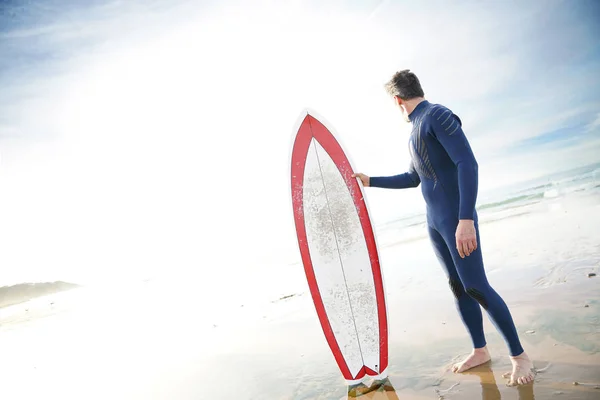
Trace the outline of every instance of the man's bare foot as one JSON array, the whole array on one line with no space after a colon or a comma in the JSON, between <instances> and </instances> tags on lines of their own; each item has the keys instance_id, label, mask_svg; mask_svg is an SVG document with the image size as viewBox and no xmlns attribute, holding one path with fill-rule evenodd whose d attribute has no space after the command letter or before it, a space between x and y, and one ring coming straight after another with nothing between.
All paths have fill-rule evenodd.
<instances>
[{"instance_id":1,"label":"man's bare foot","mask_svg":"<svg viewBox=\"0 0 600 400\"><path fill-rule=\"evenodd\" d=\"M473 350L471 354L464 360L460 362L453 365L452 370L455 373L460 373L483 364L491 360L491 357L486 347L482 348L478 348Z\"/></svg>"},{"instance_id":2,"label":"man's bare foot","mask_svg":"<svg viewBox=\"0 0 600 400\"><path fill-rule=\"evenodd\" d=\"M536 371L531 361L525 352L523 352L518 356L514 357L510 357L513 367L512 372L502 375L506 378L510 377L508 384L510 386L522 385L527 384L533 382L536 375Z\"/></svg>"}]
</instances>

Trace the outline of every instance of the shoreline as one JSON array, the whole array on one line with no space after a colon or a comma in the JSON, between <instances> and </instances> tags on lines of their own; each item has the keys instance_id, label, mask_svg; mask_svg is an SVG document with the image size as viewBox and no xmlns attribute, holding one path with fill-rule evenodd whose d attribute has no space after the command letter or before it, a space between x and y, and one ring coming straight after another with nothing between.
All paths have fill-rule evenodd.
<instances>
[{"instance_id":1,"label":"shoreline","mask_svg":"<svg viewBox=\"0 0 600 400\"><path fill-rule=\"evenodd\" d=\"M600 304L600 296L597 292L597 283L590 279L540 290L537 295L515 302L510 307L523 345L538 369L549 368L538 374L535 384L517 388L506 387L502 374L511 370L511 365L505 344L484 312L484 324L488 346L492 355L492 363L462 374L452 374L448 369L456 357L467 355L471 347L469 338L452 303L441 301L442 293L409 313L399 315L398 301L390 300L389 378L398 397L404 399L435 398L435 389L447 389L455 383L460 383L446 399L498 399L493 393L509 396L516 391L520 400L548 398L556 392L561 392L569 399L594 399L600 392L592 387L573 385L573 382L600 383L600 322L597 317ZM307 351L307 346L301 346L308 354L302 353L299 358L310 357L315 368L328 373L318 379L306 363L299 361L305 374L295 386L294 395L276 397L284 399L329 399L335 394L336 399L346 398L344 383L331 356L330 351L324 343L320 326L314 326L310 315L305 315L303 321L299 321L300 315L296 314L296 323L284 320L272 324L287 325L262 328L260 335L269 335L266 331L272 329L311 338L318 350ZM373 398L394 398L378 392ZM581 306L581 298L586 299L589 307ZM338 387L331 394L331 386ZM301 330L300 325L311 326Z\"/></svg>"}]
</instances>

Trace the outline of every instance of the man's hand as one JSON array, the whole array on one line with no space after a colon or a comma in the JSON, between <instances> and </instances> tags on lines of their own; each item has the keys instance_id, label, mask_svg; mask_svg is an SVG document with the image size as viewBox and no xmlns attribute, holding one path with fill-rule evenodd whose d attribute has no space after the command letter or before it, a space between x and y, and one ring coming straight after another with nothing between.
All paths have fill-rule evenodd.
<instances>
[{"instance_id":1,"label":"man's hand","mask_svg":"<svg viewBox=\"0 0 600 400\"><path fill-rule=\"evenodd\" d=\"M457 249L461 258L468 256L477 249L477 242L475 226L473 220L460 220L456 232L456 243Z\"/></svg>"},{"instance_id":2,"label":"man's hand","mask_svg":"<svg viewBox=\"0 0 600 400\"><path fill-rule=\"evenodd\" d=\"M353 178L357 178L358 177L361 181L364 187L369 187L370 183L370 177L362 173L356 173L352 175Z\"/></svg>"}]
</instances>

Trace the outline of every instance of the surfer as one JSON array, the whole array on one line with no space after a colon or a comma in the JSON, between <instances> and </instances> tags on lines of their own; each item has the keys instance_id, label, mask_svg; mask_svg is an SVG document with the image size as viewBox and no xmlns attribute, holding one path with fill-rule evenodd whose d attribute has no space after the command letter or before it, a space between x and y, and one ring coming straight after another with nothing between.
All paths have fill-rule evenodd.
<instances>
[{"instance_id":1,"label":"surfer","mask_svg":"<svg viewBox=\"0 0 600 400\"><path fill-rule=\"evenodd\" d=\"M526 384L533 381L535 373L532 363L522 347L510 312L505 302L490 285L485 274L480 242L477 212L475 208L478 186L478 164L463 130L460 118L446 107L426 100L419 79L411 70L403 70L395 73L385 87L401 111L405 121L413 125L409 141L410 162L408 172L392 176L370 177L362 173L357 173L352 176L359 178L365 186L394 189L415 188L420 185L426 203L428 232L435 252L446 274L462 320L472 339L473 350L467 358L451 367L455 373L461 373L491 360L484 335L481 306L486 310L490 318L505 340L509 349L512 368L509 385Z\"/></svg>"}]
</instances>

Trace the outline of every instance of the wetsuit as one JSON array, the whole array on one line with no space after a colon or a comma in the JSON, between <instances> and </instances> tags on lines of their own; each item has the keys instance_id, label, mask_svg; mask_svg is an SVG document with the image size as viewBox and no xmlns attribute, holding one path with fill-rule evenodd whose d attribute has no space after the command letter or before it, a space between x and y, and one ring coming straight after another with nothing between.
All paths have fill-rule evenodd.
<instances>
[{"instance_id":1,"label":"wetsuit","mask_svg":"<svg viewBox=\"0 0 600 400\"><path fill-rule=\"evenodd\" d=\"M400 175L370 178L370 187L400 189L420 186L427 206L427 219L429 235L436 254L446 273L462 319L471 336L475 348L480 348L486 345L483 329L481 306L487 311L492 321L507 342L511 355L516 356L523 352L511 315L504 301L490 285L485 274L481 250L477 213L475 209L478 185L478 166L468 141L462 129L462 123L458 116L446 107L426 101L421 101L409 116L413 126L409 142L409 149L411 157L409 171ZM474 220L478 246L476 250L464 258L460 258L456 245L455 234L459 219Z\"/></svg>"}]
</instances>

